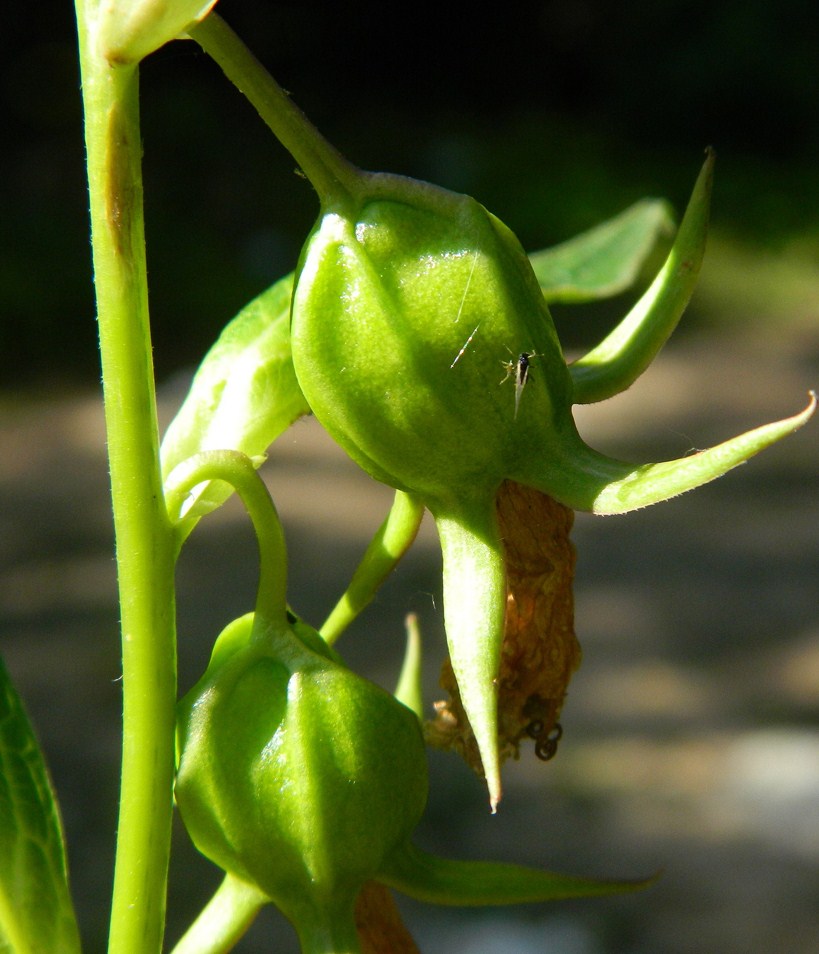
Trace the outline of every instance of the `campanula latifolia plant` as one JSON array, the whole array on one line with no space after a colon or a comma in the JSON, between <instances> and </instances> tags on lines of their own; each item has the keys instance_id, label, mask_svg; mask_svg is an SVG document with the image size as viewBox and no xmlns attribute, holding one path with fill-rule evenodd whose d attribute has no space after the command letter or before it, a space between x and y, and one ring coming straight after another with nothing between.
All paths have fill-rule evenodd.
<instances>
[{"instance_id":1,"label":"campanula latifolia plant","mask_svg":"<svg viewBox=\"0 0 819 954\"><path fill-rule=\"evenodd\" d=\"M313 413L344 449L372 475L429 510L435 518L443 550L445 619L450 655L464 709L476 740L493 810L501 798L497 687L507 594L504 554L495 512L497 493L505 479L536 489L568 508L615 515L665 500L717 477L801 425L813 411L813 402L798 416L748 432L709 450L674 461L637 465L608 458L585 445L573 423L571 405L603 400L627 388L643 372L673 330L693 290L703 256L714 158L708 156L668 261L643 297L609 336L578 361L567 367L536 272L511 230L472 198L398 176L363 172L351 166L314 130L269 76L246 80L255 65L235 36L214 15L192 33L246 93L298 161L319 195L322 210L297 267L291 317L293 362L299 385ZM498 386L499 365L507 370Z\"/></svg>"},{"instance_id":2,"label":"campanula latifolia plant","mask_svg":"<svg viewBox=\"0 0 819 954\"><path fill-rule=\"evenodd\" d=\"M670 221L664 203L646 202L554 249L527 256L512 231L474 199L404 177L359 171L324 140L242 43L203 0L76 0L85 121L93 253L121 607L124 709L121 794L108 950L122 954L149 954L162 950L173 803L195 846L223 873L222 885L174 949L180 954L230 951L264 905L276 905L292 923L304 952L414 951L387 888L436 904L508 904L600 895L643 887L652 879L596 880L497 862L447 859L427 853L414 840L427 800L426 743L456 750L485 778L492 812L501 800L501 764L528 738L544 761L555 756L562 733L559 711L581 651L573 627L571 520L575 510L616 515L666 499L714 479L804 424L814 411L814 396L803 411L680 460L627 464L589 448L575 426L571 407L616 396L647 368L677 324L694 287L704 251L714 160L709 152L664 266L627 316L589 353L567 365L549 311L549 301L601 298L629 287ZM138 79L140 62L169 41L195 39L253 104L302 169L319 197L319 217L291 274L278 278L228 324L204 359L178 412L160 442L152 366L143 221ZM313 414L356 463L395 491L394 503L328 619L314 628L287 603L287 552L277 511L257 469L278 437L305 414ZM23 952L80 950L56 802L31 728L4 671L0 673L0 948ZM391 694L350 669L334 646L411 545L425 510L435 519L441 543L448 659L441 680L449 695L429 712L420 692L420 637L412 620L399 684ZM180 700L176 683L174 564L195 526L235 492L245 505L260 549L255 607L213 636L210 662L199 680Z\"/></svg>"}]
</instances>

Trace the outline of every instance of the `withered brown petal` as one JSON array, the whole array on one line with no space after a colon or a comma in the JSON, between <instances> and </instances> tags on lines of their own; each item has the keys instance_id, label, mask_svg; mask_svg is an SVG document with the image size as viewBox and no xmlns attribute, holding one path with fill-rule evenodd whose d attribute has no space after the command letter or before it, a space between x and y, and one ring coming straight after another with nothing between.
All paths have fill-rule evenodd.
<instances>
[{"instance_id":1,"label":"withered brown petal","mask_svg":"<svg viewBox=\"0 0 819 954\"><path fill-rule=\"evenodd\" d=\"M536 755L545 760L553 756L562 731L558 721L570 678L581 662L581 650L574 631L573 590L575 551L569 538L574 512L541 492L507 480L501 485L496 498L496 513L503 543L507 582L507 601L499 681L499 744L502 759L519 756L520 742L526 737L534 738ZM442 667L441 684L451 697L447 701L435 703L436 717L425 726L428 744L457 751L476 772L482 773L478 749L463 708L448 658Z\"/></svg>"}]
</instances>

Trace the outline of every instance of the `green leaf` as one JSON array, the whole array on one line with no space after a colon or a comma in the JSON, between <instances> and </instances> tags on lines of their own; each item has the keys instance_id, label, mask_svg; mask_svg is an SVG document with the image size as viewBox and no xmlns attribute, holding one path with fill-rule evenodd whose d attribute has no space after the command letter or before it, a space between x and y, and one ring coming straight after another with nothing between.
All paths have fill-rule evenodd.
<instances>
[{"instance_id":1,"label":"green leaf","mask_svg":"<svg viewBox=\"0 0 819 954\"><path fill-rule=\"evenodd\" d=\"M163 480L181 462L203 450L239 450L258 463L274 440L298 418L310 410L296 380L291 357L289 320L293 278L292 274L280 280L247 305L226 327L199 367L185 401L166 432L161 449ZM227 483L216 481L201 485L193 492L185 516L197 519L222 504L233 492Z\"/></svg>"},{"instance_id":2,"label":"green leaf","mask_svg":"<svg viewBox=\"0 0 819 954\"><path fill-rule=\"evenodd\" d=\"M669 204L661 200L643 199L616 216L559 245L533 253L529 257L547 302L577 303L608 298L626 290L636 283L649 260L670 240L674 233L674 223Z\"/></svg>"},{"instance_id":3,"label":"green leaf","mask_svg":"<svg viewBox=\"0 0 819 954\"><path fill-rule=\"evenodd\" d=\"M78 930L69 891L63 837L57 806L43 758L29 721L4 666L0 660L0 952L12 954L71 954L80 950Z\"/></svg>"}]
</instances>

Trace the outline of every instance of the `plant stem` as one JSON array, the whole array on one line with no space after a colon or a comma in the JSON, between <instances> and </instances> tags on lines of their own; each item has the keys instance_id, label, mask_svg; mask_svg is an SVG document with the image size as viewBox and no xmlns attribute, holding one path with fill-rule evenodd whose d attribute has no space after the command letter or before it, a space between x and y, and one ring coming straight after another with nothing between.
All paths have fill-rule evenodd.
<instances>
[{"instance_id":1,"label":"plant stem","mask_svg":"<svg viewBox=\"0 0 819 954\"><path fill-rule=\"evenodd\" d=\"M202 451L178 465L165 481L169 518L174 522L180 541L187 536L185 518L182 512L186 498L197 485L210 481L221 480L233 487L244 504L252 521L259 548L260 560L259 585L255 609L256 615L282 630L288 627L287 618L286 586L287 555L282 527L274 504L265 484L254 468L250 458L238 450Z\"/></svg>"},{"instance_id":2,"label":"plant stem","mask_svg":"<svg viewBox=\"0 0 819 954\"><path fill-rule=\"evenodd\" d=\"M312 912L307 916L293 921L298 933L302 954L363 954L352 911L347 912L337 911L331 914L326 912Z\"/></svg>"},{"instance_id":3,"label":"plant stem","mask_svg":"<svg viewBox=\"0 0 819 954\"><path fill-rule=\"evenodd\" d=\"M121 954L150 954L162 948L172 809L176 680L173 573L174 558L173 537L162 494L148 310L143 218L137 67L113 66L97 53L93 21L94 8L87 0L76 0L82 75L93 253L120 600L123 667L123 737L121 791L109 950Z\"/></svg>"},{"instance_id":4,"label":"plant stem","mask_svg":"<svg viewBox=\"0 0 819 954\"><path fill-rule=\"evenodd\" d=\"M269 900L254 887L228 874L199 916L173 949L172 954L227 954L247 931L260 910Z\"/></svg>"},{"instance_id":5,"label":"plant stem","mask_svg":"<svg viewBox=\"0 0 819 954\"><path fill-rule=\"evenodd\" d=\"M372 600L379 588L414 541L420 526L425 507L417 498L398 490L395 495L390 511L368 547L347 589L322 626L320 631L326 642L332 645L353 621Z\"/></svg>"},{"instance_id":6,"label":"plant stem","mask_svg":"<svg viewBox=\"0 0 819 954\"><path fill-rule=\"evenodd\" d=\"M317 192L324 208L345 203L358 192L364 175L344 158L316 129L228 25L212 12L190 32L190 36L216 61L228 78L248 99L285 148L292 154Z\"/></svg>"}]
</instances>

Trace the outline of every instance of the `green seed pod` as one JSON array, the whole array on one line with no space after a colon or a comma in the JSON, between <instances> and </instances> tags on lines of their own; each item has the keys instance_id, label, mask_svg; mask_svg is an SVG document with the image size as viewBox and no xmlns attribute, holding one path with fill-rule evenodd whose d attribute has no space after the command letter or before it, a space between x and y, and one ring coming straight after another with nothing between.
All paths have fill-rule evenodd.
<instances>
[{"instance_id":1,"label":"green seed pod","mask_svg":"<svg viewBox=\"0 0 819 954\"><path fill-rule=\"evenodd\" d=\"M813 412L814 400L800 415L753 430L714 448L674 461L638 465L611 459L589 448L578 435L571 412L573 403L598 400L624 390L646 368L676 324L693 289L705 242L713 163L709 153L668 261L636 307L605 340L577 363L567 368L539 282L514 234L473 199L400 177L351 171L334 160L336 179L325 185L320 219L304 250L294 293L292 315L292 356L300 388L316 416L348 453L374 477L418 498L435 516L443 551L445 621L454 674L479 748L493 810L500 798L496 681L498 675L506 593L502 544L494 514L495 494L505 478L541 491L567 507L601 513L622 513L663 500L713 479L801 425Z\"/></svg>"},{"instance_id":2,"label":"green seed pod","mask_svg":"<svg viewBox=\"0 0 819 954\"><path fill-rule=\"evenodd\" d=\"M371 193L355 212L327 210L306 245L293 302L292 348L297 377L313 411L354 459L380 480L422 496L434 512L466 499L486 498L531 450L530 442L555 443L557 431L571 427L571 381L545 301L528 260L513 233L473 199L396 177L376 176Z\"/></svg>"},{"instance_id":3,"label":"green seed pod","mask_svg":"<svg viewBox=\"0 0 819 954\"><path fill-rule=\"evenodd\" d=\"M292 321L292 353L300 386L315 415L355 460L376 478L419 497L435 516L443 549L446 629L453 666L481 753L493 810L500 797L495 677L498 669L505 600L503 553L494 517L494 495L505 476L523 471L531 454L578 441L571 413L572 383L540 286L515 235L473 199L395 176L362 176L361 198L328 205L306 246L294 294ZM553 469L556 457L546 454L546 466Z\"/></svg>"},{"instance_id":4,"label":"green seed pod","mask_svg":"<svg viewBox=\"0 0 819 954\"><path fill-rule=\"evenodd\" d=\"M315 930L352 923L352 908L361 885L379 872L386 856L406 841L424 809L427 791L426 760L418 721L414 714L386 692L342 666L314 632L299 623L286 633L272 634L255 625L252 613L230 624L218 639L206 674L178 705L179 767L175 794L185 825L200 851L229 873L258 887L290 918L303 938Z\"/></svg>"}]
</instances>

